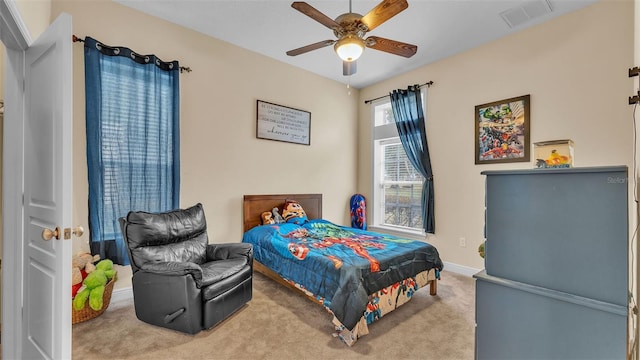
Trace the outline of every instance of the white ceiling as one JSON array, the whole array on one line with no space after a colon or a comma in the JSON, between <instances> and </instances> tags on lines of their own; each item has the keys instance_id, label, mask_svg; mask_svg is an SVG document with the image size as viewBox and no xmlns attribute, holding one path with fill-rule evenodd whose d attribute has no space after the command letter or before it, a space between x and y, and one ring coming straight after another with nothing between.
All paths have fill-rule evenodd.
<instances>
[{"instance_id":1,"label":"white ceiling","mask_svg":"<svg viewBox=\"0 0 640 360\"><path fill-rule=\"evenodd\" d=\"M357 73L349 78L351 87L362 88L510 34L592 4L598 0L408 0L409 7L367 34L417 45L419 50L412 58L406 58L367 48L357 63ZM285 55L286 51L320 41L336 39L332 31L314 20L291 7L291 1L271 0L236 0L232 1L210 0L113 0L127 6L211 36L238 46L346 84L348 77L342 75L342 63L330 46L293 57ZM343 13L349 12L349 0L307 0L308 4L333 19ZM552 11L530 19L514 17L520 12L512 12L511 21L524 20L519 24L511 28L500 13L524 7L528 10L546 8L547 3ZM382 0L354 0L351 11L364 15Z\"/></svg>"}]
</instances>

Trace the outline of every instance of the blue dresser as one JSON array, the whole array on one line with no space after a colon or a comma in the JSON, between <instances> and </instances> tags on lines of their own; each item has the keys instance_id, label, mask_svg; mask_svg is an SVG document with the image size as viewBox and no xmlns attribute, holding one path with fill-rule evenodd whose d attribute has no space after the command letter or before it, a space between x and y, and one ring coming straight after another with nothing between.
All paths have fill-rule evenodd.
<instances>
[{"instance_id":1,"label":"blue dresser","mask_svg":"<svg viewBox=\"0 0 640 360\"><path fill-rule=\"evenodd\" d=\"M486 176L485 245L485 270L475 275L476 284L476 359L625 359L627 349L628 255L628 178L626 166L562 169L540 169L481 172Z\"/></svg>"}]
</instances>

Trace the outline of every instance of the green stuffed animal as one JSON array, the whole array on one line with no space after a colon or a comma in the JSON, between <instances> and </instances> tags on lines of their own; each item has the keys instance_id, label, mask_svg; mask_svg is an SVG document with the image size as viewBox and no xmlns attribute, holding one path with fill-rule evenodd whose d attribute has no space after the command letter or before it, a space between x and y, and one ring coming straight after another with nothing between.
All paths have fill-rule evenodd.
<instances>
[{"instance_id":1,"label":"green stuffed animal","mask_svg":"<svg viewBox=\"0 0 640 360\"><path fill-rule=\"evenodd\" d=\"M103 296L106 284L110 280L115 277L116 273L111 260L106 259L96 263L96 269L92 272L84 279L82 287L73 300L73 306L75 310L79 310L83 309L88 298L89 301L89 305L93 310L98 311L102 309L103 305Z\"/></svg>"}]
</instances>

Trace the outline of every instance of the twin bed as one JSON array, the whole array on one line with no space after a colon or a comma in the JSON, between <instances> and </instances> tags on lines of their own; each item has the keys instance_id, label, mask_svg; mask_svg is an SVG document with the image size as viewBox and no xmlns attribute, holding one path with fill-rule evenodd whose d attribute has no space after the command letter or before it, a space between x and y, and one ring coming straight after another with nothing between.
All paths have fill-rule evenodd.
<instances>
[{"instance_id":1,"label":"twin bed","mask_svg":"<svg viewBox=\"0 0 640 360\"><path fill-rule=\"evenodd\" d=\"M443 266L436 249L428 243L337 225L322 218L322 194L284 194L280 195L245 195L243 206L244 242L254 244L254 269L279 283L302 293L334 315L333 321L337 336L350 347L358 338L368 333L368 325L410 300L414 292L421 288L429 286L431 295L436 295L439 273ZM301 206L309 219L298 224L288 222L276 224L261 225L261 213L277 208L281 211L286 200L296 200Z\"/></svg>"}]
</instances>

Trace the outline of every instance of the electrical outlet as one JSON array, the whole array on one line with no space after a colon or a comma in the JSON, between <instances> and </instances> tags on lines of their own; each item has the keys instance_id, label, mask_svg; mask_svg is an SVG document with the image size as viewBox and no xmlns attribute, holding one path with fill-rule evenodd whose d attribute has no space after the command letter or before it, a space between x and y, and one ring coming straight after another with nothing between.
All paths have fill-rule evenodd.
<instances>
[{"instance_id":1,"label":"electrical outlet","mask_svg":"<svg viewBox=\"0 0 640 360\"><path fill-rule=\"evenodd\" d=\"M462 247L466 247L466 238L462 237L460 237L459 240L459 246Z\"/></svg>"}]
</instances>

